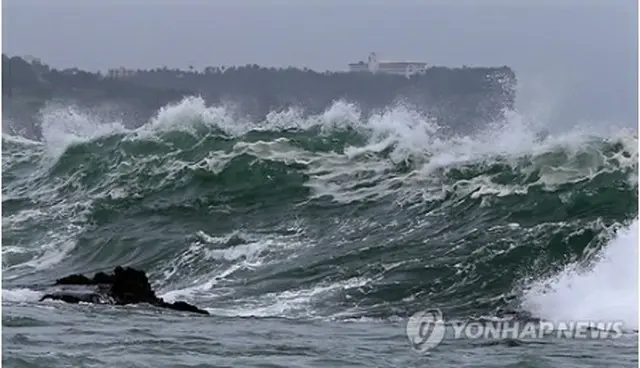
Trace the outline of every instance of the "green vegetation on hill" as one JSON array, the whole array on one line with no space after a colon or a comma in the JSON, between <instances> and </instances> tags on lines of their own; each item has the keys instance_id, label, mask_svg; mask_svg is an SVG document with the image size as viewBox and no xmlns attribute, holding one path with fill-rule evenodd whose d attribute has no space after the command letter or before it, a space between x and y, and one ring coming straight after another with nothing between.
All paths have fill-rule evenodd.
<instances>
[{"instance_id":1,"label":"green vegetation on hill","mask_svg":"<svg viewBox=\"0 0 640 368\"><path fill-rule=\"evenodd\" d=\"M256 64L237 67L208 67L202 71L161 68L134 71L129 77L112 78L74 68L58 70L39 62L30 63L19 57L10 57L3 54L3 96L11 100L36 100L42 103L52 100L65 101L89 105L108 103L121 104L136 113L136 119L146 119L162 106L179 100L188 95L201 95L208 103L215 104L224 101L234 101L244 113L259 119L270 111L293 106L303 107L309 113L319 113L337 100L342 99L358 104L365 112L401 101L433 114L445 125L463 128L473 124L499 118L504 108L512 108L515 100L516 76L509 67L457 68L431 67L423 74L410 77L366 73L332 72L318 72L307 69L288 68L282 69L260 67Z\"/></svg>"}]
</instances>

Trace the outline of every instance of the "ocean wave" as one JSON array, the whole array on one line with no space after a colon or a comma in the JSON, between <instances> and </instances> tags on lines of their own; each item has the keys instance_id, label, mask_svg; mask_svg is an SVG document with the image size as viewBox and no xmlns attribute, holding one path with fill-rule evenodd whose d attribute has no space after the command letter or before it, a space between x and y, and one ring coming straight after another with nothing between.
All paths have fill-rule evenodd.
<instances>
[{"instance_id":1,"label":"ocean wave","mask_svg":"<svg viewBox=\"0 0 640 368\"><path fill-rule=\"evenodd\" d=\"M610 273L631 257L633 234L621 232L617 239L614 229L631 225L637 217L637 137L625 130L604 135L574 131L541 137L539 128L515 113L472 136L445 134L435 119L400 104L366 117L352 104L338 101L322 115L305 117L294 109L268 114L264 122L239 121L223 106L208 107L200 98L190 98L162 109L147 123L134 130L75 108L51 108L43 113L43 142L3 135L3 269L7 296L32 283L43 283L72 272L92 272L123 264L145 268L165 298L192 298L215 314L242 316L357 318L385 318L404 316L421 308L439 306L456 316L482 316L504 307L518 308L544 318L568 318L560 312L594 294L585 287L571 292L568 284L624 287L611 295L611 304L584 303L594 306L577 317L609 317L604 308L638 326L623 310L631 310L632 281L622 284ZM578 276L571 267L598 253L610 254L607 263L591 263L591 276ZM555 284L555 292L545 293L541 285Z\"/></svg>"}]
</instances>

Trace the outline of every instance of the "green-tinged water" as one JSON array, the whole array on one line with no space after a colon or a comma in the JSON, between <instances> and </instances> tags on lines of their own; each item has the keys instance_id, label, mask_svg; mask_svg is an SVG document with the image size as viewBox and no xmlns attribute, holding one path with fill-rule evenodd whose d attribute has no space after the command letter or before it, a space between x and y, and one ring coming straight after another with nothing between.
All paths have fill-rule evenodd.
<instances>
[{"instance_id":1,"label":"green-tinged water","mask_svg":"<svg viewBox=\"0 0 640 368\"><path fill-rule=\"evenodd\" d=\"M233 121L221 108L206 108L195 98L160 111L157 118L136 130L95 121L76 111L61 111L43 123L44 142L3 135L3 363L9 366L327 366L472 366L592 367L637 365L637 137L628 133L591 134L565 133L538 140L534 131L514 121L471 137L445 137L438 134L436 126L412 111L399 108L365 119L352 106L338 103L322 116L303 118L290 113L274 114L260 124ZM448 338L426 356L413 350L405 331L408 316L427 308L441 308L446 319L466 322L498 317L505 308L516 313L516 320L569 321L619 321L624 333L616 339L587 340L563 338L501 340ZM55 302L38 302L37 288L67 274L107 271L118 265L128 265L146 270L159 295L168 300L186 300L209 311L213 316L203 317L139 306L68 305Z\"/></svg>"}]
</instances>

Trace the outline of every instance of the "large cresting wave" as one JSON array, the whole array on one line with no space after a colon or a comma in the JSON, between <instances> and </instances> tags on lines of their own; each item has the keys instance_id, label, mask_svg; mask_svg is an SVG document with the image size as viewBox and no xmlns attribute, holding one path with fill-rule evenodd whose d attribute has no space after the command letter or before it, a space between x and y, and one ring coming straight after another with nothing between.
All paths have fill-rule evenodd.
<instances>
[{"instance_id":1,"label":"large cresting wave","mask_svg":"<svg viewBox=\"0 0 640 368\"><path fill-rule=\"evenodd\" d=\"M467 318L491 315L507 307L545 319L623 319L630 329L637 329L637 135L622 130L602 134L574 130L544 137L523 117L516 113L472 136L445 135L434 119L400 105L364 117L355 105L338 101L321 116L306 116L296 109L270 113L263 122L242 121L229 114L224 106L209 107L199 98L189 98L160 110L155 118L135 130L101 119L77 108L53 108L43 112L41 143L14 136L3 135L3 297L6 302L35 302L38 294L30 287L72 272L94 272L122 264L145 268L165 299L186 298L218 315L342 319L403 317L426 307L441 307L450 315Z\"/></svg>"}]
</instances>

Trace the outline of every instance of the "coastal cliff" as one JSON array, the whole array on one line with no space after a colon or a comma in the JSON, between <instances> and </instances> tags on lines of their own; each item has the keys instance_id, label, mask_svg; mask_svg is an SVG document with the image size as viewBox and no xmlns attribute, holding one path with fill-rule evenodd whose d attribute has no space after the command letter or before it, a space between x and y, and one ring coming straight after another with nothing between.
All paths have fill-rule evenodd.
<instances>
[{"instance_id":1,"label":"coastal cliff","mask_svg":"<svg viewBox=\"0 0 640 368\"><path fill-rule=\"evenodd\" d=\"M3 55L3 80L4 114L27 130L37 135L37 112L48 102L70 103L95 108L115 106L126 124L135 126L144 123L161 107L191 95L201 95L210 105L232 101L242 114L258 121L271 111L276 111L295 106L310 114L320 113L338 99L358 104L364 113L399 103L407 104L416 109L428 113L439 121L440 125L459 131L476 128L489 121L500 119L504 110L513 108L515 97L516 75L509 67L465 67L461 68L429 67L422 73L409 77L361 72L319 72L307 69L288 68L282 69L260 67L256 64L239 67L209 67L201 71L163 68L129 71L123 75L105 75L72 68L58 70L38 61L30 62L22 58Z\"/></svg>"}]
</instances>

